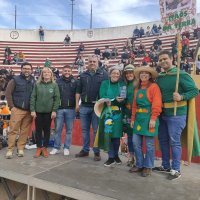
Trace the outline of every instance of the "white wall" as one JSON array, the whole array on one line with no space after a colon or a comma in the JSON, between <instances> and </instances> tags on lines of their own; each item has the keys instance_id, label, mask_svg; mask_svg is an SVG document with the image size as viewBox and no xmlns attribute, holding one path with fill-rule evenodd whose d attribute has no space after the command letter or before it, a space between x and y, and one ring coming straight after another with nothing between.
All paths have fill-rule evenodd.
<instances>
[{"instance_id":1,"label":"white wall","mask_svg":"<svg viewBox=\"0 0 200 200\"><path fill-rule=\"evenodd\" d=\"M157 24L158 25L162 23L159 21L154 21L156 22L151 22L147 23L130 25L126 26L115 27L96 29L92 29L93 35L94 36L90 37L89 38L88 33L92 31L88 29L69 31L71 30L45 30L45 41L48 42L62 42L66 34L69 34L72 40L72 42L85 41L104 40L109 39L124 38L131 37L133 31L136 26L140 27L142 26L145 30L148 24L151 28L153 24ZM0 40L3 41L26 41L30 42L30 41L34 42L38 42L39 40L38 30L16 30L19 34L19 36L17 39L13 39L10 37L10 33L15 30L12 29L0 29ZM200 26L200 12L197 16L197 24L199 24Z\"/></svg>"}]
</instances>

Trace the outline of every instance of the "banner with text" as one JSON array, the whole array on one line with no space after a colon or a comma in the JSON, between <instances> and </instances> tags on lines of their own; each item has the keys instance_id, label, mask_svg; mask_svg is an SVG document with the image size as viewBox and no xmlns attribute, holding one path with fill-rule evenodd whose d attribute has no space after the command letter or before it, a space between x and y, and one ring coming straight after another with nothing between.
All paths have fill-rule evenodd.
<instances>
[{"instance_id":1,"label":"banner with text","mask_svg":"<svg viewBox=\"0 0 200 200\"><path fill-rule=\"evenodd\" d=\"M163 32L169 33L173 34L179 32L190 31L196 28L196 18L195 20L196 12L196 0L160 0L160 4L161 20L163 24Z\"/></svg>"}]
</instances>

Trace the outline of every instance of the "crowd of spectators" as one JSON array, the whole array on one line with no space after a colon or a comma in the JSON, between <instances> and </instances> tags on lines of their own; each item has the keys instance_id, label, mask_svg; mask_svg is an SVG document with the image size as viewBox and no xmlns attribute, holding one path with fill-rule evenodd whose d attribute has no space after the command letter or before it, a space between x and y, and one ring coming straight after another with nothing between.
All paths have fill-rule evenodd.
<instances>
[{"instance_id":1,"label":"crowd of spectators","mask_svg":"<svg viewBox=\"0 0 200 200\"><path fill-rule=\"evenodd\" d=\"M12 52L11 48L7 46L4 51L4 55L3 64L6 65L16 64L20 64L27 61L26 60L24 53L21 51L12 53Z\"/></svg>"},{"instance_id":2,"label":"crowd of spectators","mask_svg":"<svg viewBox=\"0 0 200 200\"><path fill-rule=\"evenodd\" d=\"M136 38L141 38L146 36L147 37L153 35L161 35L162 33L162 29L161 25L157 26L156 24L153 24L152 28L149 26L147 26L146 31L146 33L143 27L141 25L140 30L137 25L136 27L133 31L133 36L131 37Z\"/></svg>"}]
</instances>

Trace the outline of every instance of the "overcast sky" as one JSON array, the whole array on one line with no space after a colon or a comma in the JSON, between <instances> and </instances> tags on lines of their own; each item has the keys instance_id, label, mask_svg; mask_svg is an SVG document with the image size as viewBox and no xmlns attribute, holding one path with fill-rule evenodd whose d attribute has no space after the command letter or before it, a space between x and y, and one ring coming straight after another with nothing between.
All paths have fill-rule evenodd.
<instances>
[{"instance_id":1,"label":"overcast sky","mask_svg":"<svg viewBox=\"0 0 200 200\"><path fill-rule=\"evenodd\" d=\"M90 19L91 3L93 8L93 28L100 28L107 27L120 26L140 23L152 21L160 20L159 0L74 0L74 29L86 29L90 27ZM15 10L15 4L17 8L17 29L37 29L41 25L46 29L55 30L62 30L71 29L71 0L0 0L0 28L6 28L13 29L15 25L15 20L14 16ZM200 0L197 0L197 12L200 13Z\"/></svg>"}]
</instances>

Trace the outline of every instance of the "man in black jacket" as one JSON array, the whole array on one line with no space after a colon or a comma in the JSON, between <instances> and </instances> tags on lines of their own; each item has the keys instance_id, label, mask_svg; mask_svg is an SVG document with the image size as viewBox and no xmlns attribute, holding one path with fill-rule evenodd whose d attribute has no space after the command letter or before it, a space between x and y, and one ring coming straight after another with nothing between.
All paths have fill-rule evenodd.
<instances>
[{"instance_id":1,"label":"man in black jacket","mask_svg":"<svg viewBox=\"0 0 200 200\"><path fill-rule=\"evenodd\" d=\"M65 66L64 66L62 70L62 74L61 78L57 79L57 83L59 88L61 101L61 105L57 111L56 118L56 131L54 143L54 147L50 153L52 155L54 155L60 152L61 144L61 136L63 125L65 124L66 129L66 133L64 145L64 155L67 156L71 153L69 152L71 144L72 134L73 125L75 117L75 106L76 102L75 98L77 85L77 80L73 77L72 73L72 69L71 66L67 65Z\"/></svg>"},{"instance_id":2,"label":"man in black jacket","mask_svg":"<svg viewBox=\"0 0 200 200\"><path fill-rule=\"evenodd\" d=\"M81 151L77 154L76 153L76 157L84 157L89 155L90 145L90 127L92 124L93 132L93 140L95 137L98 125L98 118L95 113L94 110L94 106L95 102L99 99L99 91L101 83L103 80L108 79L108 76L106 72L98 68L98 61L97 56L93 55L88 57L88 64L87 71L83 72L80 76L79 84L78 84L76 96L76 111L80 111L81 126L82 130L83 138L83 147ZM101 160L99 148L93 148L94 154L94 160L97 161ZM79 101L81 98L81 105L79 110Z\"/></svg>"},{"instance_id":3,"label":"man in black jacket","mask_svg":"<svg viewBox=\"0 0 200 200\"><path fill-rule=\"evenodd\" d=\"M10 126L10 130L8 134L8 150L6 156L7 160L13 157L13 153L15 145L17 135L19 134L19 137L17 142L18 156L18 157L22 157L24 156L24 152L23 152L25 145L27 141L28 134L32 123L32 119L30 111L30 99L32 91L34 86L35 80L33 76L31 76L32 70L32 65L29 63L23 63L21 66L21 74L17 76L13 76L15 77L11 80L10 80L6 89L6 93L5 93L9 108L10 108L11 112Z\"/></svg>"}]
</instances>

